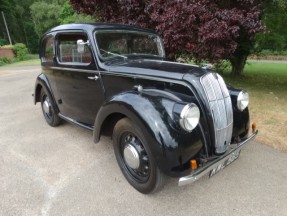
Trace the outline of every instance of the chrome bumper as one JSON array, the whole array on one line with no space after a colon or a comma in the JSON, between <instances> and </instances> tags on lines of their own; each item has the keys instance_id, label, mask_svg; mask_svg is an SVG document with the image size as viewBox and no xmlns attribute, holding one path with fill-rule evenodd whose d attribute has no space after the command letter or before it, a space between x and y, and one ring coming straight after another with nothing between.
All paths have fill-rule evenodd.
<instances>
[{"instance_id":1,"label":"chrome bumper","mask_svg":"<svg viewBox=\"0 0 287 216\"><path fill-rule=\"evenodd\" d=\"M229 148L225 154L219 157L213 161L198 169L190 174L190 175L183 177L180 178L178 184L179 186L183 186L194 182L201 178L202 177L207 174L226 160L230 158L235 153L239 151L240 151L240 149L257 135L258 131L259 130L257 130L253 132L252 135L247 138L241 142L237 144L231 144Z\"/></svg>"}]
</instances>

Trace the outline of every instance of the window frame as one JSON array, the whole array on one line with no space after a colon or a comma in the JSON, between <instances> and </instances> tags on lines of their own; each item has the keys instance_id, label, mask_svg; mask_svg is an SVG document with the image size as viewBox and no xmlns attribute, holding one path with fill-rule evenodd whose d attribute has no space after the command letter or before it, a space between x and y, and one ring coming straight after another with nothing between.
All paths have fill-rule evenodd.
<instances>
[{"instance_id":1,"label":"window frame","mask_svg":"<svg viewBox=\"0 0 287 216\"><path fill-rule=\"evenodd\" d=\"M102 30L97 30L93 33L94 41L95 39L96 51L98 56L101 61L104 62L108 61L115 58L116 57L103 57L100 52L98 42L96 38L96 34L98 33L107 32L113 32L111 33L118 32L125 32L138 33L149 34L154 35L158 37L160 41L161 47L160 52L161 50L162 56L158 55L150 55L157 58L164 58L166 57L165 53L164 44L162 38L156 33L151 32L141 31L126 29L100 29Z\"/></svg>"},{"instance_id":2,"label":"window frame","mask_svg":"<svg viewBox=\"0 0 287 216\"><path fill-rule=\"evenodd\" d=\"M42 44L42 49L40 57L41 57L41 61L43 64L52 63L54 62L54 59L56 54L55 49L56 51L55 46L55 38L53 34L49 34L45 36L42 41L43 41ZM47 41L50 39L54 40L53 41L53 54L52 59L47 61L46 58L46 47Z\"/></svg>"},{"instance_id":3,"label":"window frame","mask_svg":"<svg viewBox=\"0 0 287 216\"><path fill-rule=\"evenodd\" d=\"M60 61L59 56L60 58L60 42L59 37L62 35L74 35L78 34L84 36L90 41L88 34L87 33L87 32L79 30L75 30L71 31L61 31L56 33L55 38L55 46L56 60L59 65L72 66L83 66L87 67L93 64L94 62L94 55L91 46L91 41L90 44L88 47L89 50L91 55L91 60L89 63L73 62L64 62Z\"/></svg>"}]
</instances>

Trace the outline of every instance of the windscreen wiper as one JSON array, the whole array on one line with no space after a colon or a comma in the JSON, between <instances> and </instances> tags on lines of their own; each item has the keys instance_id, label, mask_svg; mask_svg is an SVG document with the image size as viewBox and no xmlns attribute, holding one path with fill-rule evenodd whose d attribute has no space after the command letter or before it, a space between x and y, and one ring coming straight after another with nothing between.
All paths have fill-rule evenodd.
<instances>
[{"instance_id":1,"label":"windscreen wiper","mask_svg":"<svg viewBox=\"0 0 287 216\"><path fill-rule=\"evenodd\" d=\"M103 49L100 49L100 51L102 51L106 53L114 56L118 56L124 58L126 61L127 57L127 56L122 55L110 52Z\"/></svg>"}]
</instances>

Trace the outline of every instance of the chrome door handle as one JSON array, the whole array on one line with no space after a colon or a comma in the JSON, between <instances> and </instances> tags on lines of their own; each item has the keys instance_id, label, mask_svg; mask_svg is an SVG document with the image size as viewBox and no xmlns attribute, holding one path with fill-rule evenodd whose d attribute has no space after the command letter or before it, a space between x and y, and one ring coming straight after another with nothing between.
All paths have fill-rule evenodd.
<instances>
[{"instance_id":1,"label":"chrome door handle","mask_svg":"<svg viewBox=\"0 0 287 216\"><path fill-rule=\"evenodd\" d=\"M99 78L96 74L95 76L89 77L88 78L88 79L93 80L98 80Z\"/></svg>"}]
</instances>

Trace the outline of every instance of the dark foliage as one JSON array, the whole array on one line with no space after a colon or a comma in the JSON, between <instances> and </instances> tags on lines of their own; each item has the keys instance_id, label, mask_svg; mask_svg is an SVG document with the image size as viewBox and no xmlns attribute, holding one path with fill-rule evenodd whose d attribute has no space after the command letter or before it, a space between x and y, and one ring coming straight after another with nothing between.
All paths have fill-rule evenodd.
<instances>
[{"instance_id":1,"label":"dark foliage","mask_svg":"<svg viewBox=\"0 0 287 216\"><path fill-rule=\"evenodd\" d=\"M266 1L264 6L263 15L262 19L266 27L264 32L257 35L256 51L260 53L264 54L264 52L268 52L273 51L275 54L279 52L283 52L287 50L287 30L286 26L287 20L287 0L274 0L272 1Z\"/></svg>"},{"instance_id":2,"label":"dark foliage","mask_svg":"<svg viewBox=\"0 0 287 216\"><path fill-rule=\"evenodd\" d=\"M97 14L103 22L108 22L132 24L153 29L160 33L163 38L169 59L174 59L175 55L179 53L191 53L198 60L207 60L214 62L224 59L230 60L233 67L233 74L241 74L243 70L248 54L253 46L256 33L262 31L263 27L260 20L261 12L260 5L264 0L170 0L168 1L162 0L92 0L88 1L70 0L75 10L92 15Z\"/></svg>"},{"instance_id":3,"label":"dark foliage","mask_svg":"<svg viewBox=\"0 0 287 216\"><path fill-rule=\"evenodd\" d=\"M29 7L33 2L34 0L17 1L15 0L0 0L0 11L4 12L9 30L11 38L13 44L18 43L22 43L26 44L30 52L37 52L38 48L38 37L35 32L33 23L31 19L30 11ZM1 13L0 20L0 37L5 38L7 42L9 41L5 26L3 20Z\"/></svg>"}]
</instances>

